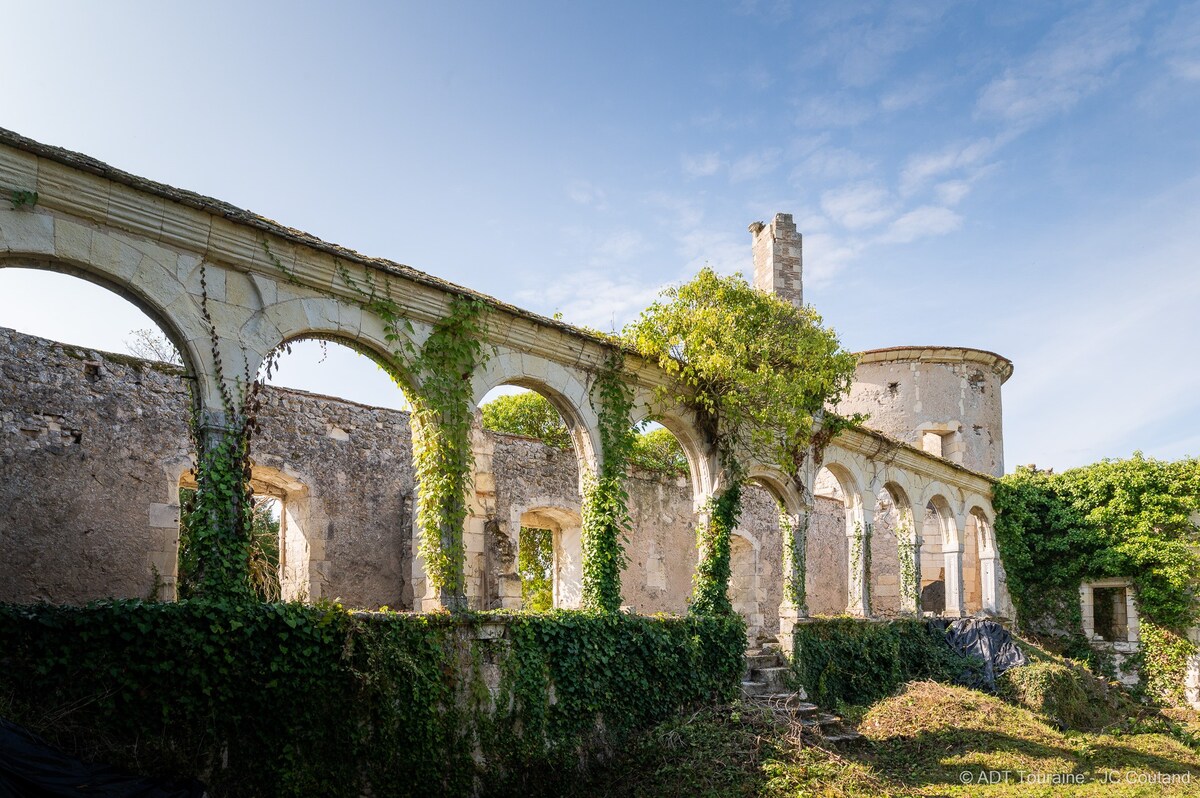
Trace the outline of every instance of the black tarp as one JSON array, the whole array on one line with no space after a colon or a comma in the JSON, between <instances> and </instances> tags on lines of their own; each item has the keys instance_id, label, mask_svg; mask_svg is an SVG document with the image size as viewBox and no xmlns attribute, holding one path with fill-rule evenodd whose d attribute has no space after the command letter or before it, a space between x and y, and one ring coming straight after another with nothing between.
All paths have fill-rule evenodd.
<instances>
[{"instance_id":1,"label":"black tarp","mask_svg":"<svg viewBox=\"0 0 1200 798\"><path fill-rule=\"evenodd\" d=\"M195 781L182 781L133 776L106 765L88 764L57 750L27 730L4 719L0 719L0 798L56 798L60 796L96 796L100 798L204 798L207 794L203 785Z\"/></svg>"},{"instance_id":2,"label":"black tarp","mask_svg":"<svg viewBox=\"0 0 1200 798\"><path fill-rule=\"evenodd\" d=\"M948 624L943 620L929 621L932 626L944 632L947 643L960 655L969 656L982 661L983 667L979 674L964 675L963 681L966 686L994 691L996 687L996 678L1009 669L1026 664L1027 659L1016 643L1010 632L997 622L989 619L968 617L958 619Z\"/></svg>"}]
</instances>

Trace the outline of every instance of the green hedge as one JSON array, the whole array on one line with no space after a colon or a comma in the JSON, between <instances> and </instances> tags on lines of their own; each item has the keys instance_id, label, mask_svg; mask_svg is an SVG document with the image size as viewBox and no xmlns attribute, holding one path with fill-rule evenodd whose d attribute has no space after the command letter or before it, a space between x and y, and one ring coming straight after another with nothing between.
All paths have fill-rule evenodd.
<instances>
[{"instance_id":1,"label":"green hedge","mask_svg":"<svg viewBox=\"0 0 1200 798\"><path fill-rule=\"evenodd\" d=\"M75 754L146 773L200 777L214 796L454 794L539 789L554 793L591 751L621 742L630 732L664 718L685 704L729 697L743 666L744 630L738 618L655 618L562 611L534 614L406 615L390 613L352 614L335 605L110 602L80 607L0 605L0 712Z\"/></svg>"},{"instance_id":2,"label":"green hedge","mask_svg":"<svg viewBox=\"0 0 1200 798\"><path fill-rule=\"evenodd\" d=\"M977 671L980 666L975 660L960 656L948 646L942 633L928 628L922 620L872 621L850 618L812 619L794 627L794 667L799 684L805 688L811 700L824 706L833 707L840 703L863 705L872 703L894 693L900 686L914 679L931 679L948 682L957 682Z\"/></svg>"}]
</instances>

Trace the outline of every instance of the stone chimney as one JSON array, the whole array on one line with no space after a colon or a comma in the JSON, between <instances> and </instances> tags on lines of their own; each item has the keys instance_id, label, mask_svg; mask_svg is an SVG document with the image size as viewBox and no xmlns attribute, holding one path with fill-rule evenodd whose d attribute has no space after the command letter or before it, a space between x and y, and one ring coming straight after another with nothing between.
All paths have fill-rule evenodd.
<instances>
[{"instance_id":1,"label":"stone chimney","mask_svg":"<svg viewBox=\"0 0 1200 798\"><path fill-rule=\"evenodd\" d=\"M802 238L797 230L791 214L777 213L769 226L760 221L750 225L754 266L754 287L774 294L798 307L803 305L802 270Z\"/></svg>"}]
</instances>

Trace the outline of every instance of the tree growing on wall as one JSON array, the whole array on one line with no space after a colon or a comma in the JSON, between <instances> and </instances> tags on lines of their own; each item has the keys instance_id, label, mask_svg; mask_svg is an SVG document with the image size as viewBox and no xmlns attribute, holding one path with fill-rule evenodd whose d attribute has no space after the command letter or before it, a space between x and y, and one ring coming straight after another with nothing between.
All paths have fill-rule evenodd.
<instances>
[{"instance_id":1,"label":"tree growing on wall","mask_svg":"<svg viewBox=\"0 0 1200 798\"><path fill-rule=\"evenodd\" d=\"M660 402L688 404L695 412L700 428L717 454L721 475L710 509L711 520L698 531L702 556L693 597L693 608L699 612L727 613L732 611L727 595L729 564L729 537L740 513L740 491L749 461L777 464L785 473L795 473L813 437L817 415L849 390L855 367L854 355L842 349L836 336L809 307L798 308L773 295L756 290L739 275L723 277L706 267L691 282L669 289L624 331L624 337L640 354L656 362L672 379L671 385L659 391Z\"/></svg>"}]
</instances>

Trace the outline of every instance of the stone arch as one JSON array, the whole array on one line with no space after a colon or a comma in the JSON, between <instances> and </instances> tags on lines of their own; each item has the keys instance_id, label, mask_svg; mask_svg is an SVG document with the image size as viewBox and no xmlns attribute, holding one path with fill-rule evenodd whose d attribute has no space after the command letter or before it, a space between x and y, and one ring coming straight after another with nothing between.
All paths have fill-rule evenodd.
<instances>
[{"instance_id":1,"label":"stone arch","mask_svg":"<svg viewBox=\"0 0 1200 798\"><path fill-rule=\"evenodd\" d=\"M999 557L995 540L993 515L989 513L986 503L968 497L968 511L965 516L963 561L964 605L968 613L983 612L996 615L999 611L1000 576Z\"/></svg>"},{"instance_id":2,"label":"stone arch","mask_svg":"<svg viewBox=\"0 0 1200 798\"><path fill-rule=\"evenodd\" d=\"M599 421L589 399L589 392L581 378L559 364L531 354L502 349L480 369L476 370L472 380L473 405L479 406L489 391L503 385L511 385L535 391L547 399L566 423L579 464L581 481L584 471L596 472L602 455L600 448Z\"/></svg>"},{"instance_id":3,"label":"stone arch","mask_svg":"<svg viewBox=\"0 0 1200 798\"><path fill-rule=\"evenodd\" d=\"M196 379L198 390L193 391L193 402L200 402L203 407L211 407L213 399L219 395L215 379L206 368L210 358L211 337L203 321L198 303L189 295L173 273L157 260L141 255L140 251L98 231L92 231L94 245L103 251L118 251L121 258L137 259L134 265L118 272L86 260L70 260L11 251L7 253L0 252L0 268L17 268L58 273L77 278L109 291L130 302L153 321L180 353L186 371ZM143 288L144 281L132 279L140 274L161 287L152 293Z\"/></svg>"},{"instance_id":4,"label":"stone arch","mask_svg":"<svg viewBox=\"0 0 1200 798\"><path fill-rule=\"evenodd\" d=\"M686 411L659 409L652 410L650 404L643 398L635 402L631 423L637 427L649 421L657 423L669 431L680 444L688 464L690 485L693 493L694 511L699 513L708 497L712 495L718 481L716 465L702 436Z\"/></svg>"},{"instance_id":5,"label":"stone arch","mask_svg":"<svg viewBox=\"0 0 1200 798\"><path fill-rule=\"evenodd\" d=\"M405 392L414 393L417 385L412 365L405 357L402 344L388 342L382 323L375 316L345 302L329 297L311 297L302 299L291 299L268 305L245 322L239 332L239 339L253 343L253 350L262 353L254 367L255 373L268 354L292 342L307 340L325 340L343 345L370 359L386 371Z\"/></svg>"},{"instance_id":6,"label":"stone arch","mask_svg":"<svg viewBox=\"0 0 1200 798\"><path fill-rule=\"evenodd\" d=\"M924 520L921 536L920 561L921 583L921 608L923 612L945 613L951 610L957 594L954 582L960 575L954 573L950 561L961 539L954 510L945 495L945 488L935 483L926 491Z\"/></svg>"}]
</instances>

